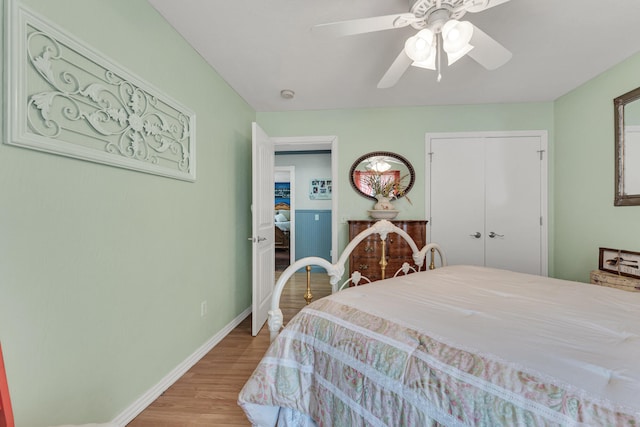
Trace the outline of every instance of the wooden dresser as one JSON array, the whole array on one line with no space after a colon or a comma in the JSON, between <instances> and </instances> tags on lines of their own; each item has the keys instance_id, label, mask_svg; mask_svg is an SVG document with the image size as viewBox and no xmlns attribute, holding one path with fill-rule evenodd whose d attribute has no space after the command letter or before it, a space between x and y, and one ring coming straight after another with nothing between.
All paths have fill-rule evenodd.
<instances>
[{"instance_id":1,"label":"wooden dresser","mask_svg":"<svg viewBox=\"0 0 640 427\"><path fill-rule=\"evenodd\" d=\"M358 271L372 281L381 280L381 269L380 264L382 243L378 234L373 234L359 244L351 253L349 259L349 277L354 271ZM405 261L411 260L412 251L408 243L395 233L389 233L386 240L386 257L387 263L385 278L392 277ZM390 222L405 231L415 242L419 250L426 245L426 220L399 220ZM348 220L349 230L349 240L353 239L356 235L374 224L376 220Z\"/></svg>"}]
</instances>

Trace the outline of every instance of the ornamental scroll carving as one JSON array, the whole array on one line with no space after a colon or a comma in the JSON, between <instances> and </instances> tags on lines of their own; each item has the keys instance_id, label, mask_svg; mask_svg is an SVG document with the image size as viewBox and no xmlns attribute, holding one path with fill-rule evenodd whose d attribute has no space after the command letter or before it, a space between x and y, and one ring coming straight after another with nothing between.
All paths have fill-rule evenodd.
<instances>
[{"instance_id":1,"label":"ornamental scroll carving","mask_svg":"<svg viewBox=\"0 0 640 427\"><path fill-rule=\"evenodd\" d=\"M180 179L195 181L195 115L179 104L92 50L84 46L12 0L17 18L13 32L12 61L20 61L27 66L21 74L19 66L12 67L11 80L15 81L16 118L11 121L16 127L8 143Z\"/></svg>"}]
</instances>

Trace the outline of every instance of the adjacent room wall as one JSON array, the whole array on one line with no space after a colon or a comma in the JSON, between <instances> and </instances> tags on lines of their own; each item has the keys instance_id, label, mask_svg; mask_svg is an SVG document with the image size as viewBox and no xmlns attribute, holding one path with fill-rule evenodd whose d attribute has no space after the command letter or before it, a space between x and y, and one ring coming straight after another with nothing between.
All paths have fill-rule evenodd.
<instances>
[{"instance_id":1,"label":"adjacent room wall","mask_svg":"<svg viewBox=\"0 0 640 427\"><path fill-rule=\"evenodd\" d=\"M331 179L331 157L330 153L297 154L294 153L290 154L277 154L275 157L275 166L295 166L295 201L297 210L331 210L332 207L331 200L312 199L309 197L310 187L310 180L316 178L326 178Z\"/></svg>"},{"instance_id":2,"label":"adjacent room wall","mask_svg":"<svg viewBox=\"0 0 640 427\"><path fill-rule=\"evenodd\" d=\"M563 278L588 282L590 270L597 269L599 246L640 252L640 206L614 207L614 116L613 99L640 86L640 53L632 57L555 101L555 140L556 148L555 215L556 219L555 244L556 276Z\"/></svg>"},{"instance_id":3,"label":"adjacent room wall","mask_svg":"<svg viewBox=\"0 0 640 427\"><path fill-rule=\"evenodd\" d=\"M314 199L310 198L311 181L319 178L330 180L332 175L331 164L331 153L302 152L294 153L276 154L275 159L275 166L295 166L295 208L296 212L295 223L295 260L308 256L318 256L331 261L331 221L332 199ZM318 272L325 272L321 267L314 266L311 271Z\"/></svg>"},{"instance_id":4,"label":"adjacent room wall","mask_svg":"<svg viewBox=\"0 0 640 427\"><path fill-rule=\"evenodd\" d=\"M0 330L17 427L35 427L71 423L105 422L110 421L251 305L250 248L246 237L250 235L251 151L251 122L256 119L253 111L145 0L26 0L26 4L141 78L196 112L197 182L191 183L0 144ZM208 315L200 317L201 301L208 302Z\"/></svg>"}]
</instances>

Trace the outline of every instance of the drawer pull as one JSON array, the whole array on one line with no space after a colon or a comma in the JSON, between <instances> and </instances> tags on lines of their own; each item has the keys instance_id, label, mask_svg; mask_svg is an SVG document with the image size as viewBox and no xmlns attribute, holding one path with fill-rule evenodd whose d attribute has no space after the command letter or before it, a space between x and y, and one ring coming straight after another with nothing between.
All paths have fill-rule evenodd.
<instances>
[{"instance_id":1,"label":"drawer pull","mask_svg":"<svg viewBox=\"0 0 640 427\"><path fill-rule=\"evenodd\" d=\"M369 253L374 252L374 247L367 245L364 250L364 252Z\"/></svg>"},{"instance_id":2,"label":"drawer pull","mask_svg":"<svg viewBox=\"0 0 640 427\"><path fill-rule=\"evenodd\" d=\"M366 264L360 264L359 267L360 270L368 270L369 266Z\"/></svg>"}]
</instances>

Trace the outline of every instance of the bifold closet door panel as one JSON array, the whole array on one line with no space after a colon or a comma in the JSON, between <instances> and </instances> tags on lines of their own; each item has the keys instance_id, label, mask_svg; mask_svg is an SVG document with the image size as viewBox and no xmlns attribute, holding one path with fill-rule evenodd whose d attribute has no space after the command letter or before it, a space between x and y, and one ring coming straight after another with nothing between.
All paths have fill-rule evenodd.
<instances>
[{"instance_id":1,"label":"bifold closet door panel","mask_svg":"<svg viewBox=\"0 0 640 427\"><path fill-rule=\"evenodd\" d=\"M473 138L433 139L431 146L432 158L431 163L430 220L431 234L428 241L439 243L445 249L449 264L463 264L483 266L485 262L484 233L485 223L484 215L485 191L484 184L485 178L484 145L482 139Z\"/></svg>"},{"instance_id":2,"label":"bifold closet door panel","mask_svg":"<svg viewBox=\"0 0 640 427\"><path fill-rule=\"evenodd\" d=\"M485 266L507 269L526 273L541 274L541 186L540 137L506 137L504 138L488 138L485 145Z\"/></svg>"}]
</instances>

